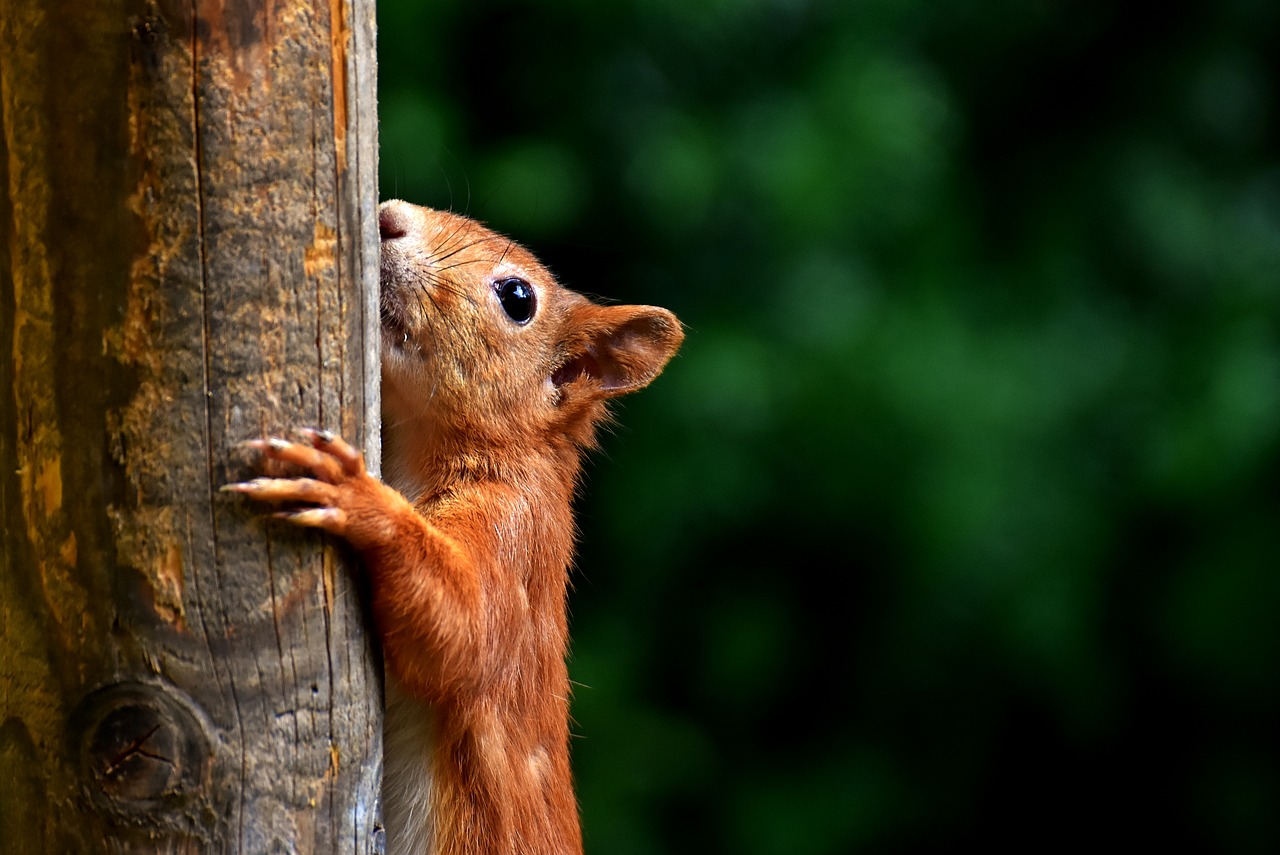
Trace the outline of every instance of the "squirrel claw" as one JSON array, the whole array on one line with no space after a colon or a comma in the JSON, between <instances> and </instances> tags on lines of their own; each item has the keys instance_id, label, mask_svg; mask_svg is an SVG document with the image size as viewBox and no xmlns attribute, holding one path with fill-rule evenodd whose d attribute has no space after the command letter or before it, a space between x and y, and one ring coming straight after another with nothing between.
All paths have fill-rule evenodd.
<instances>
[{"instance_id":1,"label":"squirrel claw","mask_svg":"<svg viewBox=\"0 0 1280 855\"><path fill-rule=\"evenodd\" d=\"M319 528L341 536L344 532L346 521L346 514L339 508L309 508L301 510L275 512L272 516L304 527Z\"/></svg>"},{"instance_id":2,"label":"squirrel claw","mask_svg":"<svg viewBox=\"0 0 1280 855\"><path fill-rule=\"evenodd\" d=\"M312 439L313 443L328 445L333 443L337 437L332 431L325 429L320 429L307 427L300 430L302 434Z\"/></svg>"}]
</instances>

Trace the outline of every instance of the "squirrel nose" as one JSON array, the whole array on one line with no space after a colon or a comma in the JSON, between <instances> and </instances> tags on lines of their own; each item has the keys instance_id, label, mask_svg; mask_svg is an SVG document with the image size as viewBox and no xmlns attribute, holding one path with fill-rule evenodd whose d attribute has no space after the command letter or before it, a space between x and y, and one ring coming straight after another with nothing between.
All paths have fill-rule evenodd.
<instances>
[{"instance_id":1,"label":"squirrel nose","mask_svg":"<svg viewBox=\"0 0 1280 855\"><path fill-rule=\"evenodd\" d=\"M407 212L403 209L404 203L394 199L380 204L379 209L379 224L380 240L385 241L402 237L408 234L410 224Z\"/></svg>"}]
</instances>

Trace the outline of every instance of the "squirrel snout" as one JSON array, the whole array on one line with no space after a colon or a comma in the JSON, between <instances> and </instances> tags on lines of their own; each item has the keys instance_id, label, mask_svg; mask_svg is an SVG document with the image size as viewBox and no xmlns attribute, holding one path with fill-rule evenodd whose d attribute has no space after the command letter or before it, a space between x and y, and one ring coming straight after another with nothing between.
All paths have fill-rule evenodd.
<instances>
[{"instance_id":1,"label":"squirrel snout","mask_svg":"<svg viewBox=\"0 0 1280 855\"><path fill-rule=\"evenodd\" d=\"M389 200L379 205L379 229L381 242L402 237L408 234L410 228L409 205L399 200Z\"/></svg>"}]
</instances>

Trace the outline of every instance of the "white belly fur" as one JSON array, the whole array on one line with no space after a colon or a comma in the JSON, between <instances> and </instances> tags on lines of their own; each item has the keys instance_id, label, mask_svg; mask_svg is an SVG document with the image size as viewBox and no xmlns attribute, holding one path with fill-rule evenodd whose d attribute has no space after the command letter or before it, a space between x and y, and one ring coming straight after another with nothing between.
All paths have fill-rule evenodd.
<instances>
[{"instance_id":1,"label":"white belly fur","mask_svg":"<svg viewBox=\"0 0 1280 855\"><path fill-rule=\"evenodd\" d=\"M431 764L434 742L432 715L429 707L404 693L389 673L386 678L386 706L384 726L384 774L382 787L383 815L387 837L387 855L430 855L434 850L431 817Z\"/></svg>"}]
</instances>

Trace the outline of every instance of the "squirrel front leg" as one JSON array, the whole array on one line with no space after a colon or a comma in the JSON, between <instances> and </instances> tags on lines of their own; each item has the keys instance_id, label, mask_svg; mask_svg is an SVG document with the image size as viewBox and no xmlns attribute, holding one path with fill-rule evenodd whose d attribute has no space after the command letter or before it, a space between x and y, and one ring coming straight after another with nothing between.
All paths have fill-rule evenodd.
<instances>
[{"instance_id":1,"label":"squirrel front leg","mask_svg":"<svg viewBox=\"0 0 1280 855\"><path fill-rule=\"evenodd\" d=\"M367 473L362 454L331 432L305 429L308 445L277 439L253 440L246 444L269 458L303 469L310 477L263 477L224 486L222 490L242 493L260 501L301 504L306 506L278 512L274 516L305 527L318 528L347 540L359 553L371 581L374 614L389 668L408 692L431 700L455 691L476 674L482 648L484 612L479 573L465 545L427 520L398 492Z\"/></svg>"}]
</instances>

